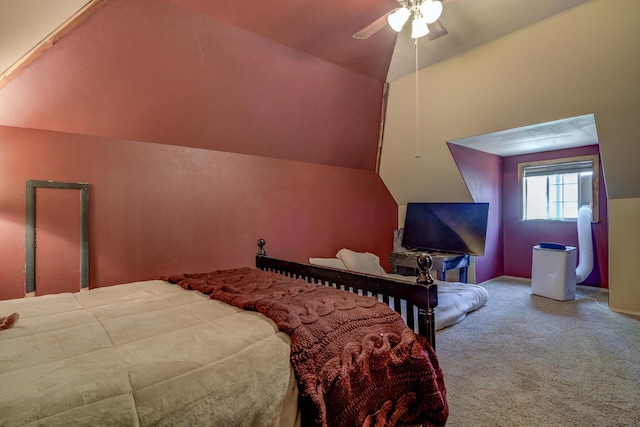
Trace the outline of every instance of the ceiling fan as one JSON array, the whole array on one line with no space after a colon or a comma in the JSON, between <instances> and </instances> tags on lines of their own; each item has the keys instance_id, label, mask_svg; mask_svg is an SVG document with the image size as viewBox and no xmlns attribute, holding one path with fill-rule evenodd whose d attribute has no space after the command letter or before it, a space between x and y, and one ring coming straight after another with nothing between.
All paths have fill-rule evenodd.
<instances>
[{"instance_id":1,"label":"ceiling fan","mask_svg":"<svg viewBox=\"0 0 640 427\"><path fill-rule=\"evenodd\" d=\"M393 9L384 15L354 34L352 38L361 39L366 39L380 30L388 23L394 31L400 32L411 16L412 18L412 38L418 38L426 35L429 40L434 40L449 33L438 19L442 11L442 3L456 0L396 0L401 7Z\"/></svg>"}]
</instances>

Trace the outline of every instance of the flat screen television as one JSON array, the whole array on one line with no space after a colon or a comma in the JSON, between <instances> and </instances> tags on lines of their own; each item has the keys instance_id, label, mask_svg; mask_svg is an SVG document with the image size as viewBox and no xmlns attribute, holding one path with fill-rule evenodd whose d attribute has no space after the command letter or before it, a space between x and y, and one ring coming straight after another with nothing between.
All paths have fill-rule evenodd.
<instances>
[{"instance_id":1,"label":"flat screen television","mask_svg":"<svg viewBox=\"0 0 640 427\"><path fill-rule=\"evenodd\" d=\"M410 250L441 252L465 254L480 256L484 255L488 215L489 203L408 203L406 213L402 242L402 246Z\"/></svg>"}]
</instances>

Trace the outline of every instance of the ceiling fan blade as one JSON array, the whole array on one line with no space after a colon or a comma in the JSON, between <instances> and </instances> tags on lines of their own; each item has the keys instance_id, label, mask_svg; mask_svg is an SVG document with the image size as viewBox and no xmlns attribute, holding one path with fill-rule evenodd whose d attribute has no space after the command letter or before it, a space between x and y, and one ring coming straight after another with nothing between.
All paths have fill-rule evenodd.
<instances>
[{"instance_id":1,"label":"ceiling fan blade","mask_svg":"<svg viewBox=\"0 0 640 427\"><path fill-rule=\"evenodd\" d=\"M439 19L433 23L428 25L430 31L427 35L428 40L434 40L438 38L448 34L448 32Z\"/></svg>"},{"instance_id":2,"label":"ceiling fan blade","mask_svg":"<svg viewBox=\"0 0 640 427\"><path fill-rule=\"evenodd\" d=\"M387 23L387 16L399 9L397 8L390 11L376 20L371 23L359 31L355 33L352 37L356 39L366 39L368 38L383 28Z\"/></svg>"}]
</instances>

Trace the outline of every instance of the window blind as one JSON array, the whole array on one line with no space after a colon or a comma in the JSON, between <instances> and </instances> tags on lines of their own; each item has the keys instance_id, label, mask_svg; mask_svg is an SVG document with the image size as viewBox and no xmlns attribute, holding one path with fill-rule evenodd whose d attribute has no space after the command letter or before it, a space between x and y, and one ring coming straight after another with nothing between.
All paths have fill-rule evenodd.
<instances>
[{"instance_id":1,"label":"window blind","mask_svg":"<svg viewBox=\"0 0 640 427\"><path fill-rule=\"evenodd\" d=\"M523 168L523 177L545 176L559 174L576 173L593 172L593 160L583 160L585 161L568 162L548 164L533 166L527 166Z\"/></svg>"}]
</instances>

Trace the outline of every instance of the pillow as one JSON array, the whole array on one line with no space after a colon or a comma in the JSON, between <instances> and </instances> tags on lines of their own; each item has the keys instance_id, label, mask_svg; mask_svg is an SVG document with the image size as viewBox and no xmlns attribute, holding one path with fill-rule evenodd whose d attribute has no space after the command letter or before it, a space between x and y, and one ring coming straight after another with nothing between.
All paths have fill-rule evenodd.
<instances>
[{"instance_id":1,"label":"pillow","mask_svg":"<svg viewBox=\"0 0 640 427\"><path fill-rule=\"evenodd\" d=\"M380 264L379 257L371 253L366 252L364 253L355 252L345 248L339 250L336 256L341 259L348 270L354 271L362 273L380 276L387 274Z\"/></svg>"},{"instance_id":2,"label":"pillow","mask_svg":"<svg viewBox=\"0 0 640 427\"><path fill-rule=\"evenodd\" d=\"M334 268L338 269L347 270L347 268L343 262L338 258L309 258L309 263L311 264Z\"/></svg>"}]
</instances>

